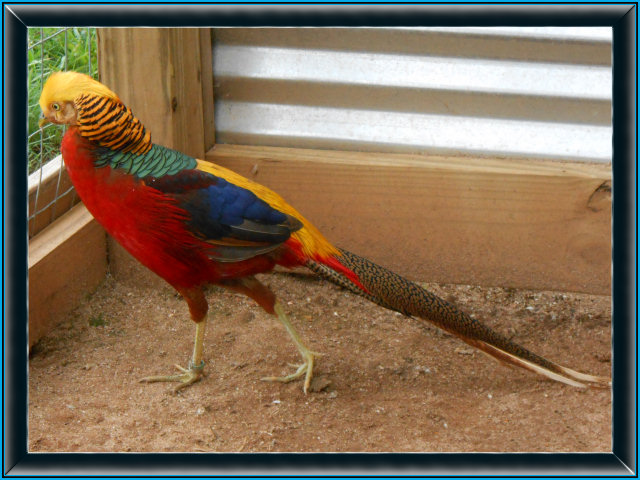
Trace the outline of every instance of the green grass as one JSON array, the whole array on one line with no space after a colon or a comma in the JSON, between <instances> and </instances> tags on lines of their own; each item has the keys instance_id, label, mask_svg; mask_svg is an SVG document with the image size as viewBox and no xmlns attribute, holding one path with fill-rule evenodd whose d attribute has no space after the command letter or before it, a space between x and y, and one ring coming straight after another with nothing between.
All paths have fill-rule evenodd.
<instances>
[{"instance_id":1,"label":"green grass","mask_svg":"<svg viewBox=\"0 0 640 480\"><path fill-rule=\"evenodd\" d=\"M100 327L108 325L108 323L104 318L102 313L101 313L96 316L91 317L89 320L89 325L93 327Z\"/></svg>"},{"instance_id":2,"label":"green grass","mask_svg":"<svg viewBox=\"0 0 640 480\"><path fill-rule=\"evenodd\" d=\"M28 129L28 153L29 173L39 168L45 163L58 155L63 131L60 126L47 125L41 133L38 124L41 111L38 102L42 86L50 74L55 71L73 70L84 73L90 74L97 79L97 58L96 35L95 29L91 28L28 28Z\"/></svg>"}]
</instances>

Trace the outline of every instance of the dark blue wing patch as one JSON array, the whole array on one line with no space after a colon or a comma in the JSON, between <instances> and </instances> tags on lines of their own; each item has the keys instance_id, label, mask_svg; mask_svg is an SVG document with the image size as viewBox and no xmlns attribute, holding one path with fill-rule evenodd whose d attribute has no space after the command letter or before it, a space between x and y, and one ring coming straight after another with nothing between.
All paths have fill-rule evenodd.
<instances>
[{"instance_id":1,"label":"dark blue wing patch","mask_svg":"<svg viewBox=\"0 0 640 480\"><path fill-rule=\"evenodd\" d=\"M271 207L250 191L228 182L219 177L216 183L199 192L208 206L210 215L221 223L232 226L239 225L246 219L273 225L287 221L287 216L281 212Z\"/></svg>"},{"instance_id":2,"label":"dark blue wing patch","mask_svg":"<svg viewBox=\"0 0 640 480\"><path fill-rule=\"evenodd\" d=\"M292 233L303 226L300 221L275 209L248 190L206 172L195 170L185 170L175 175L145 179L146 184L174 197L190 217L186 223L195 236L213 244L212 258L222 261L237 261L270 251L288 239Z\"/></svg>"}]
</instances>

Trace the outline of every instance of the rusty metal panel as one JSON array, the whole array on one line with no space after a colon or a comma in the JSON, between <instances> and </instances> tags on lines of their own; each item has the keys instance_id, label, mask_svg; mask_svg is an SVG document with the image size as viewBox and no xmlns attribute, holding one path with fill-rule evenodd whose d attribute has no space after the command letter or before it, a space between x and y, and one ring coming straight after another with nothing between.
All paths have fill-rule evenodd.
<instances>
[{"instance_id":1,"label":"rusty metal panel","mask_svg":"<svg viewBox=\"0 0 640 480\"><path fill-rule=\"evenodd\" d=\"M217 142L222 143L377 151L487 155L506 157L530 157L602 162L611 162L611 95L612 86L611 53L612 30L607 27L542 27L538 28L432 27L424 28L235 28L214 30L213 61Z\"/></svg>"}]
</instances>

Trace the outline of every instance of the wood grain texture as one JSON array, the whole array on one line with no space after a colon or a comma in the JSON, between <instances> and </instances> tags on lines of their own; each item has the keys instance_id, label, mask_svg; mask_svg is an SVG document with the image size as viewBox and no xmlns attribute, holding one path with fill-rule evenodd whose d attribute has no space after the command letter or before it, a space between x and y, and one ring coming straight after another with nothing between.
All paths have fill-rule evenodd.
<instances>
[{"instance_id":1,"label":"wood grain texture","mask_svg":"<svg viewBox=\"0 0 640 480\"><path fill-rule=\"evenodd\" d=\"M212 53L213 49L212 42L212 29L199 29L201 62L200 63L202 82L203 127L205 144L204 148L206 152L215 145L214 100L213 69L213 64Z\"/></svg>"},{"instance_id":2,"label":"wood grain texture","mask_svg":"<svg viewBox=\"0 0 640 480\"><path fill-rule=\"evenodd\" d=\"M77 205L29 242L29 258L28 262L29 282L29 348L54 327L75 307L102 282L107 271L106 250L106 234L83 205Z\"/></svg>"},{"instance_id":3,"label":"wood grain texture","mask_svg":"<svg viewBox=\"0 0 640 480\"><path fill-rule=\"evenodd\" d=\"M449 157L396 154L381 154L224 145L218 145L207 153L206 159L232 169L277 191L323 231L332 242L415 280L435 282L582 292L609 295L611 287L611 167L601 165L488 158Z\"/></svg>"}]
</instances>

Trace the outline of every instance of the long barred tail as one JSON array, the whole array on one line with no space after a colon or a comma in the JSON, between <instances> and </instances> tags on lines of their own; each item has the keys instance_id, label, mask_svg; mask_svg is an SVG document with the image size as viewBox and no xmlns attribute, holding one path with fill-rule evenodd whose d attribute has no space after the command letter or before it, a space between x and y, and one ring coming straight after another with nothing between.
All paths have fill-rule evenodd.
<instances>
[{"instance_id":1,"label":"long barred tail","mask_svg":"<svg viewBox=\"0 0 640 480\"><path fill-rule=\"evenodd\" d=\"M405 278L366 259L341 249L340 264L356 274L366 292L345 275L325 264L310 260L305 264L311 270L337 284L386 308L427 320L444 330L458 337L470 345L499 360L538 373L554 380L578 387L610 385L610 380L581 373L554 363L536 354L513 342L474 319L444 300Z\"/></svg>"}]
</instances>

